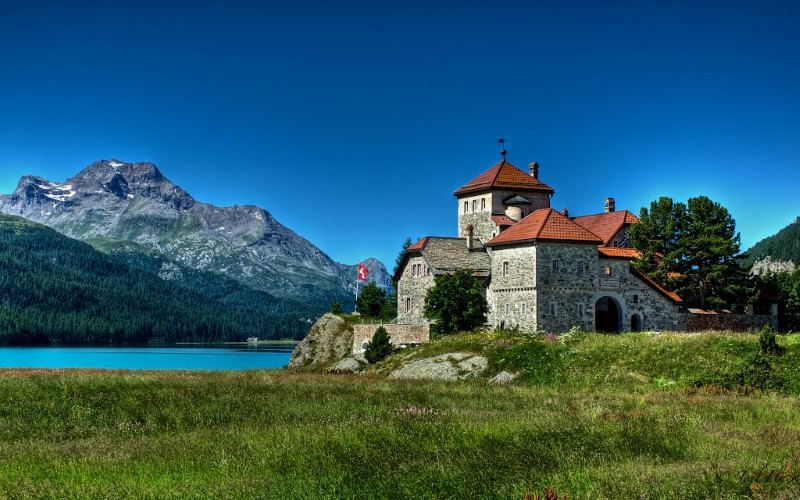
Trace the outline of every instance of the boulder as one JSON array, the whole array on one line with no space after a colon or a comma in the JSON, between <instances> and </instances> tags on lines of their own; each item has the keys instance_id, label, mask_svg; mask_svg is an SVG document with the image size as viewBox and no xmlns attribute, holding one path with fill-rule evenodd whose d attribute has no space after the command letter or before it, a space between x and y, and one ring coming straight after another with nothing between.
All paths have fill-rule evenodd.
<instances>
[{"instance_id":1,"label":"boulder","mask_svg":"<svg viewBox=\"0 0 800 500\"><path fill-rule=\"evenodd\" d=\"M343 319L331 313L326 313L316 321L303 341L296 346L287 365L289 368L321 363L327 363L342 358L351 354L353 339L353 331L348 327Z\"/></svg>"},{"instance_id":2,"label":"boulder","mask_svg":"<svg viewBox=\"0 0 800 500\"><path fill-rule=\"evenodd\" d=\"M408 362L390 374L388 378L397 379L427 379L453 381L476 377L486 369L489 361L485 357L469 353L455 352Z\"/></svg>"},{"instance_id":3,"label":"boulder","mask_svg":"<svg viewBox=\"0 0 800 500\"><path fill-rule=\"evenodd\" d=\"M490 383L501 385L509 383L515 379L516 375L507 371L502 371L496 375L489 380Z\"/></svg>"},{"instance_id":4,"label":"boulder","mask_svg":"<svg viewBox=\"0 0 800 500\"><path fill-rule=\"evenodd\" d=\"M327 372L332 373L358 373L362 371L361 365L356 359L352 357L348 357L330 366L327 370Z\"/></svg>"}]
</instances>

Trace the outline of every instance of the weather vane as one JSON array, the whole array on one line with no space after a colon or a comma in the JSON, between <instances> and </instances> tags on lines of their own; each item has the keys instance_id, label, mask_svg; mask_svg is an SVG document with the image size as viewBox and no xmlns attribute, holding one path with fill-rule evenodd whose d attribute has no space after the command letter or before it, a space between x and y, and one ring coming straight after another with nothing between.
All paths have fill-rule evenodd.
<instances>
[{"instance_id":1,"label":"weather vane","mask_svg":"<svg viewBox=\"0 0 800 500\"><path fill-rule=\"evenodd\" d=\"M505 143L505 138L497 138L497 143L501 145L501 152L500 150L502 157L504 163L506 159L507 150L506 152L504 145Z\"/></svg>"}]
</instances>

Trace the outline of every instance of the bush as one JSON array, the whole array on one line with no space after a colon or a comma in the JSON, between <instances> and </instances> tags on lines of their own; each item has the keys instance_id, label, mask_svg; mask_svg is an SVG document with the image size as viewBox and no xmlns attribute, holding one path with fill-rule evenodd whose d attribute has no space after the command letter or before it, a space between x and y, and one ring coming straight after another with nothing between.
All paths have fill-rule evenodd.
<instances>
[{"instance_id":1,"label":"bush","mask_svg":"<svg viewBox=\"0 0 800 500\"><path fill-rule=\"evenodd\" d=\"M331 313L336 314L341 314L342 312L341 306L339 302L335 300L333 300L331 304Z\"/></svg>"},{"instance_id":2,"label":"bush","mask_svg":"<svg viewBox=\"0 0 800 500\"><path fill-rule=\"evenodd\" d=\"M776 335L774 331L769 325L765 325L761 331L759 337L760 352L769 355L779 355L783 354L784 350L781 346L777 344Z\"/></svg>"},{"instance_id":3,"label":"bush","mask_svg":"<svg viewBox=\"0 0 800 500\"><path fill-rule=\"evenodd\" d=\"M367 345L364 355L367 361L372 364L383 359L387 356L392 353L394 349L390 342L389 336L387 331L383 326L377 327L377 329L371 341Z\"/></svg>"}]
</instances>

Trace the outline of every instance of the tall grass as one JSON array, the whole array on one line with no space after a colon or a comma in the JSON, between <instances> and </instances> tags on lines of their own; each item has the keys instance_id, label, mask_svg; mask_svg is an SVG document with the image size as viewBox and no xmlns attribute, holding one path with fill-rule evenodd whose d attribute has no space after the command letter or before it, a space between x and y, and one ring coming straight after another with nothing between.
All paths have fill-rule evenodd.
<instances>
[{"instance_id":1,"label":"tall grass","mask_svg":"<svg viewBox=\"0 0 800 500\"><path fill-rule=\"evenodd\" d=\"M391 381L379 376L336 376L312 373L254 371L232 373L49 371L6 370L0 373L0 497L206 498L211 497L318 498L521 498L528 492L552 487L571 498L797 496L799 479L788 472L800 465L800 408L795 397L767 393L747 396L703 388L681 391L656 390L635 393L599 388L527 384L501 388L482 381L463 383Z\"/></svg>"}]
</instances>

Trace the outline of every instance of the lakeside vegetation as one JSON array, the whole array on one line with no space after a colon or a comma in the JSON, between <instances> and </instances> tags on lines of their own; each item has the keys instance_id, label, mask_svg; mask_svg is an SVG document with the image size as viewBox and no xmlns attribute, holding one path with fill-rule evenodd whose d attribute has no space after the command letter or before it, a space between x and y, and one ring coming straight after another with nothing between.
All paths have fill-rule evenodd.
<instances>
[{"instance_id":1,"label":"lakeside vegetation","mask_svg":"<svg viewBox=\"0 0 800 500\"><path fill-rule=\"evenodd\" d=\"M782 354L763 354L782 384L776 389L719 385L720 374L737 374L760 349L758 335L723 333L601 336L574 332L567 336L533 337L507 332L452 335L390 356L365 375L330 375L311 371L167 372L0 370L0 497L161 497L473 498L478 497L523 498L526 492L551 488L572 498L793 498L800 495L800 361L800 335L777 337ZM384 375L404 360L463 349L487 355L491 364L483 379L457 383L388 380ZM489 385L488 378L502 368L520 374L510 386Z\"/></svg>"},{"instance_id":2,"label":"lakeside vegetation","mask_svg":"<svg viewBox=\"0 0 800 500\"><path fill-rule=\"evenodd\" d=\"M277 299L266 293L249 290L221 277L215 281L205 280L197 291L160 278L155 274L128 265L95 250L89 245L66 237L49 228L17 217L0 214L0 345L74 345L167 343L182 342L218 342L243 340L252 335L263 339L302 338L309 328L308 319L316 314L312 308L299 307L295 302Z\"/></svg>"}]
</instances>

